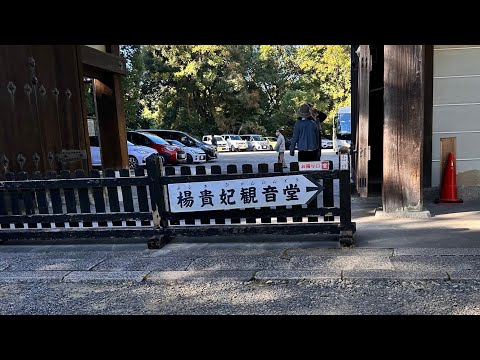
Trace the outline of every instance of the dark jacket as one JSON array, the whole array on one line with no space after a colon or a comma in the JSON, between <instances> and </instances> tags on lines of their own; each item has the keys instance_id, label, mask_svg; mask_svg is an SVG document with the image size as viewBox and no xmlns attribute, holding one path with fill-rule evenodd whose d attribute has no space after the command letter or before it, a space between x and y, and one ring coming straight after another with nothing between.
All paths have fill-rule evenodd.
<instances>
[{"instance_id":1,"label":"dark jacket","mask_svg":"<svg viewBox=\"0 0 480 360\"><path fill-rule=\"evenodd\" d=\"M290 146L290 151L295 151L295 146L296 144L299 151L314 151L320 148L319 139L320 139L319 130L316 122L310 118L306 119L298 120L295 125L293 135Z\"/></svg>"}]
</instances>

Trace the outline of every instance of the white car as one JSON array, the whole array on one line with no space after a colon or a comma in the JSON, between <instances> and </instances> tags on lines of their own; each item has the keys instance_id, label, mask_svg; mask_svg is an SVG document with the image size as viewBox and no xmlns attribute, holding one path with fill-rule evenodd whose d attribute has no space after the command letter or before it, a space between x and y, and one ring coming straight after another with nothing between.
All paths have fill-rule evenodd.
<instances>
[{"instance_id":1,"label":"white car","mask_svg":"<svg viewBox=\"0 0 480 360\"><path fill-rule=\"evenodd\" d=\"M140 166L146 166L146 161L147 157L153 154L158 154L157 150L149 147L135 145L127 140L128 155L129 159L129 168L134 169ZM90 149L92 162L92 166L97 167L102 166L101 159L98 137L94 136L90 136Z\"/></svg>"},{"instance_id":2,"label":"white car","mask_svg":"<svg viewBox=\"0 0 480 360\"><path fill-rule=\"evenodd\" d=\"M174 145L182 147L185 152L187 156L187 163L191 164L192 163L199 163L206 162L206 155L204 151L202 149L194 147L189 147L182 143L176 140L166 139L166 141L170 143L172 145Z\"/></svg>"},{"instance_id":3,"label":"white car","mask_svg":"<svg viewBox=\"0 0 480 360\"><path fill-rule=\"evenodd\" d=\"M228 151L230 150L226 141L219 135L214 135L217 143L216 145L217 151ZM202 141L208 144L212 145L212 136L210 135L205 135L204 137L203 135Z\"/></svg>"},{"instance_id":4,"label":"white car","mask_svg":"<svg viewBox=\"0 0 480 360\"><path fill-rule=\"evenodd\" d=\"M221 134L222 138L226 141L230 151L232 152L237 151L247 151L248 149L248 143L239 136L241 135L229 134Z\"/></svg>"},{"instance_id":5,"label":"white car","mask_svg":"<svg viewBox=\"0 0 480 360\"><path fill-rule=\"evenodd\" d=\"M270 146L268 142L260 135L256 134L244 134L246 135L241 135L241 138L246 141L247 141L249 151L256 151L263 150L267 151L270 150Z\"/></svg>"},{"instance_id":6,"label":"white car","mask_svg":"<svg viewBox=\"0 0 480 360\"><path fill-rule=\"evenodd\" d=\"M333 148L333 141L329 139L323 138L321 140L321 147L324 149Z\"/></svg>"}]
</instances>

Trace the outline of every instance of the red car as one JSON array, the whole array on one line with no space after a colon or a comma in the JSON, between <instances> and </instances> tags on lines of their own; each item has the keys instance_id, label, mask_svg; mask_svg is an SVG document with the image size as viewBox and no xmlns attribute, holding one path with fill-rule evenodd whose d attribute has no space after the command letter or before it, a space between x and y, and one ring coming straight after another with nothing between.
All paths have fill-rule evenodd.
<instances>
[{"instance_id":1,"label":"red car","mask_svg":"<svg viewBox=\"0 0 480 360\"><path fill-rule=\"evenodd\" d=\"M131 142L136 145L140 145L150 147L156 150L160 155L163 160L164 164L174 164L185 163L187 158L185 151L181 147L172 145L170 144L162 138L158 136L148 133L131 131L127 131L127 140Z\"/></svg>"}]
</instances>

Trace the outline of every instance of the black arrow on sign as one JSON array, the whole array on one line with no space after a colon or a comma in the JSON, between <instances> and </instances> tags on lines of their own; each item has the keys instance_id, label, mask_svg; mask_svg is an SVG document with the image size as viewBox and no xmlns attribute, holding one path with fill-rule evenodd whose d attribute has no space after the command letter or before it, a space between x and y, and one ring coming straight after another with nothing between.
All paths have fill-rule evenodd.
<instances>
[{"instance_id":1,"label":"black arrow on sign","mask_svg":"<svg viewBox=\"0 0 480 360\"><path fill-rule=\"evenodd\" d=\"M318 185L314 187L312 186L307 186L306 188L306 192L314 192L307 202L306 203L307 205L315 199L323 189L323 186L309 176L305 175L303 175L304 177L316 185Z\"/></svg>"}]
</instances>

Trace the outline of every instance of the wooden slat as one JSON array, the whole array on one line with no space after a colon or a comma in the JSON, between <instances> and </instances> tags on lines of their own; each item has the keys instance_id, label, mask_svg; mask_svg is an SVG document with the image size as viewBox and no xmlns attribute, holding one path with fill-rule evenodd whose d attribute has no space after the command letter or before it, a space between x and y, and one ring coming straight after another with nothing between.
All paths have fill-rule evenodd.
<instances>
[{"instance_id":1,"label":"wooden slat","mask_svg":"<svg viewBox=\"0 0 480 360\"><path fill-rule=\"evenodd\" d=\"M301 224L270 224L254 225L250 224L226 226L222 225L217 225L193 227L179 227L175 228L175 235L193 236L197 237L202 236L228 235L235 234L235 236L240 235L278 234L291 235L318 233L327 234L325 233L337 234L341 231L355 231L355 224L353 223L347 225L335 224L313 223L305 223Z\"/></svg>"},{"instance_id":2,"label":"wooden slat","mask_svg":"<svg viewBox=\"0 0 480 360\"><path fill-rule=\"evenodd\" d=\"M20 213L18 201L19 201L18 196L18 192L17 190L13 190L11 191L7 191L7 195L10 199L10 201L11 211L13 215L19 215ZM15 181L15 174L11 172L5 173L5 177L7 181Z\"/></svg>"},{"instance_id":3,"label":"wooden slat","mask_svg":"<svg viewBox=\"0 0 480 360\"><path fill-rule=\"evenodd\" d=\"M242 164L242 173L245 174L252 174L253 172L253 168L252 164Z\"/></svg>"},{"instance_id":4,"label":"wooden slat","mask_svg":"<svg viewBox=\"0 0 480 360\"><path fill-rule=\"evenodd\" d=\"M109 200L110 211L113 212L120 212L120 208L118 195L118 191L117 187L107 187L108 196ZM115 171L112 169L106 169L105 172L105 176L108 177L115 178Z\"/></svg>"},{"instance_id":5,"label":"wooden slat","mask_svg":"<svg viewBox=\"0 0 480 360\"><path fill-rule=\"evenodd\" d=\"M323 207L333 207L334 205L334 193L333 188L334 184L333 179L323 179L323 184L322 184L324 188L322 192L323 194ZM326 215L325 217L324 215L324 221L334 221L334 219L333 215L331 216Z\"/></svg>"},{"instance_id":6,"label":"wooden slat","mask_svg":"<svg viewBox=\"0 0 480 360\"><path fill-rule=\"evenodd\" d=\"M212 165L211 168L211 172L212 176L214 174L218 175L222 174L221 166L217 165Z\"/></svg>"},{"instance_id":7,"label":"wooden slat","mask_svg":"<svg viewBox=\"0 0 480 360\"><path fill-rule=\"evenodd\" d=\"M191 174L191 168L188 166L181 166L180 168L180 172L182 176L190 176ZM185 225L195 225L195 219L186 219L185 221ZM201 214L198 211L197 214L196 218L199 218Z\"/></svg>"},{"instance_id":8,"label":"wooden slat","mask_svg":"<svg viewBox=\"0 0 480 360\"><path fill-rule=\"evenodd\" d=\"M174 176L175 174L175 168L171 166L166 166L165 169L165 175L168 176Z\"/></svg>"},{"instance_id":9,"label":"wooden slat","mask_svg":"<svg viewBox=\"0 0 480 360\"><path fill-rule=\"evenodd\" d=\"M175 168L172 166L167 166L163 169L165 169L165 177L164 177L160 180L164 180L167 177L172 176L172 178L175 174ZM174 220L169 223L172 225L179 225L180 223L179 221L175 220Z\"/></svg>"},{"instance_id":10,"label":"wooden slat","mask_svg":"<svg viewBox=\"0 0 480 360\"><path fill-rule=\"evenodd\" d=\"M81 213L89 213L91 212L89 195L88 192L88 188L84 187L80 188L78 188L78 189L80 208ZM75 177L80 179L85 177L85 172L81 169L79 169L75 171Z\"/></svg>"},{"instance_id":11,"label":"wooden slat","mask_svg":"<svg viewBox=\"0 0 480 360\"><path fill-rule=\"evenodd\" d=\"M298 172L299 170L299 166L298 162L291 162L290 165L290 172ZM291 211L292 214L299 210L299 209L303 209L301 205L293 205ZM293 222L302 222L302 217L294 216L292 218Z\"/></svg>"},{"instance_id":12,"label":"wooden slat","mask_svg":"<svg viewBox=\"0 0 480 360\"><path fill-rule=\"evenodd\" d=\"M148 198L147 193L146 186L142 185L143 186L137 186L137 190L139 209L142 212L148 212L150 211L148 203ZM135 175L138 176L145 176L145 172L143 168L139 167L135 169Z\"/></svg>"},{"instance_id":13,"label":"wooden slat","mask_svg":"<svg viewBox=\"0 0 480 360\"><path fill-rule=\"evenodd\" d=\"M259 164L258 165L258 173L263 174L269 173L269 165L265 163L261 163ZM271 218L269 217L261 217L261 223L271 223ZM268 207L262 207L260 211L261 215L262 213L263 215L265 210L270 210L270 208ZM263 194L259 193L261 194L257 194L258 197L263 196Z\"/></svg>"},{"instance_id":14,"label":"wooden slat","mask_svg":"<svg viewBox=\"0 0 480 360\"><path fill-rule=\"evenodd\" d=\"M107 190L109 202L109 206L110 212L116 213L120 212L120 207L118 195L118 188L116 187L107 187ZM112 169L106 169L105 172L105 177L114 178L115 178L115 171ZM121 226L122 222L114 221L116 222L112 222L113 227L114 226Z\"/></svg>"},{"instance_id":15,"label":"wooden slat","mask_svg":"<svg viewBox=\"0 0 480 360\"><path fill-rule=\"evenodd\" d=\"M284 173L283 164L281 163L274 163L274 173L278 173L278 175L282 175L283 171ZM277 223L287 222L287 217L283 216L278 216L277 219ZM277 206L276 209L283 212L286 212L286 206Z\"/></svg>"},{"instance_id":16,"label":"wooden slat","mask_svg":"<svg viewBox=\"0 0 480 360\"><path fill-rule=\"evenodd\" d=\"M47 200L46 191L45 189L37 189L35 193L36 195L38 209L38 213L41 214L49 214L48 204ZM37 171L33 173L32 179L37 180L39 180L43 178L41 172ZM42 228L50 228L51 226L50 220L46 222L41 224Z\"/></svg>"},{"instance_id":17,"label":"wooden slat","mask_svg":"<svg viewBox=\"0 0 480 360\"><path fill-rule=\"evenodd\" d=\"M59 214L63 212L62 207L62 202L61 198L60 191L59 189L50 189L50 197L52 204L53 213L55 214ZM57 179L57 173L54 171L50 171L48 172L47 173L47 178L50 179Z\"/></svg>"},{"instance_id":18,"label":"wooden slat","mask_svg":"<svg viewBox=\"0 0 480 360\"><path fill-rule=\"evenodd\" d=\"M96 212L97 213L104 213L106 212L105 203L103 195L103 188L101 187L92 187L92 191ZM98 170L91 170L90 173L90 177L95 178L99 178L100 174Z\"/></svg>"},{"instance_id":19,"label":"wooden slat","mask_svg":"<svg viewBox=\"0 0 480 360\"><path fill-rule=\"evenodd\" d=\"M65 190L64 188L64 193L67 211L67 213L77 213L75 195L74 191L75 190L66 188ZM60 176L64 179L69 179L70 177L70 171L66 170L62 170Z\"/></svg>"},{"instance_id":20,"label":"wooden slat","mask_svg":"<svg viewBox=\"0 0 480 360\"><path fill-rule=\"evenodd\" d=\"M30 190L25 190L20 192L21 196L22 197L25 209L25 214L28 215L32 215L34 212L32 193L32 191ZM28 174L25 172L20 172L18 173L17 174L17 180L24 181L28 180Z\"/></svg>"},{"instance_id":21,"label":"wooden slat","mask_svg":"<svg viewBox=\"0 0 480 360\"><path fill-rule=\"evenodd\" d=\"M60 191L59 189L50 189L50 198L52 205L52 210L53 214L59 214L63 213L62 205L62 201ZM57 180L57 175L56 171L48 171L47 174L47 178L49 179L53 179ZM58 227L63 227L66 225L62 222L58 223L56 221L55 226Z\"/></svg>"},{"instance_id":22,"label":"wooden slat","mask_svg":"<svg viewBox=\"0 0 480 360\"><path fill-rule=\"evenodd\" d=\"M121 189L122 189L122 193L124 209L125 212L133 212L134 210L132 191L131 186L122 186ZM130 170L128 169L121 169L120 172L120 177L130 177Z\"/></svg>"},{"instance_id":23,"label":"wooden slat","mask_svg":"<svg viewBox=\"0 0 480 360\"><path fill-rule=\"evenodd\" d=\"M200 165L196 166L196 175L206 175L206 167L203 165Z\"/></svg>"},{"instance_id":24,"label":"wooden slat","mask_svg":"<svg viewBox=\"0 0 480 360\"><path fill-rule=\"evenodd\" d=\"M6 192L4 191L0 191L0 215L7 215L7 210L6 206L5 197Z\"/></svg>"}]
</instances>

